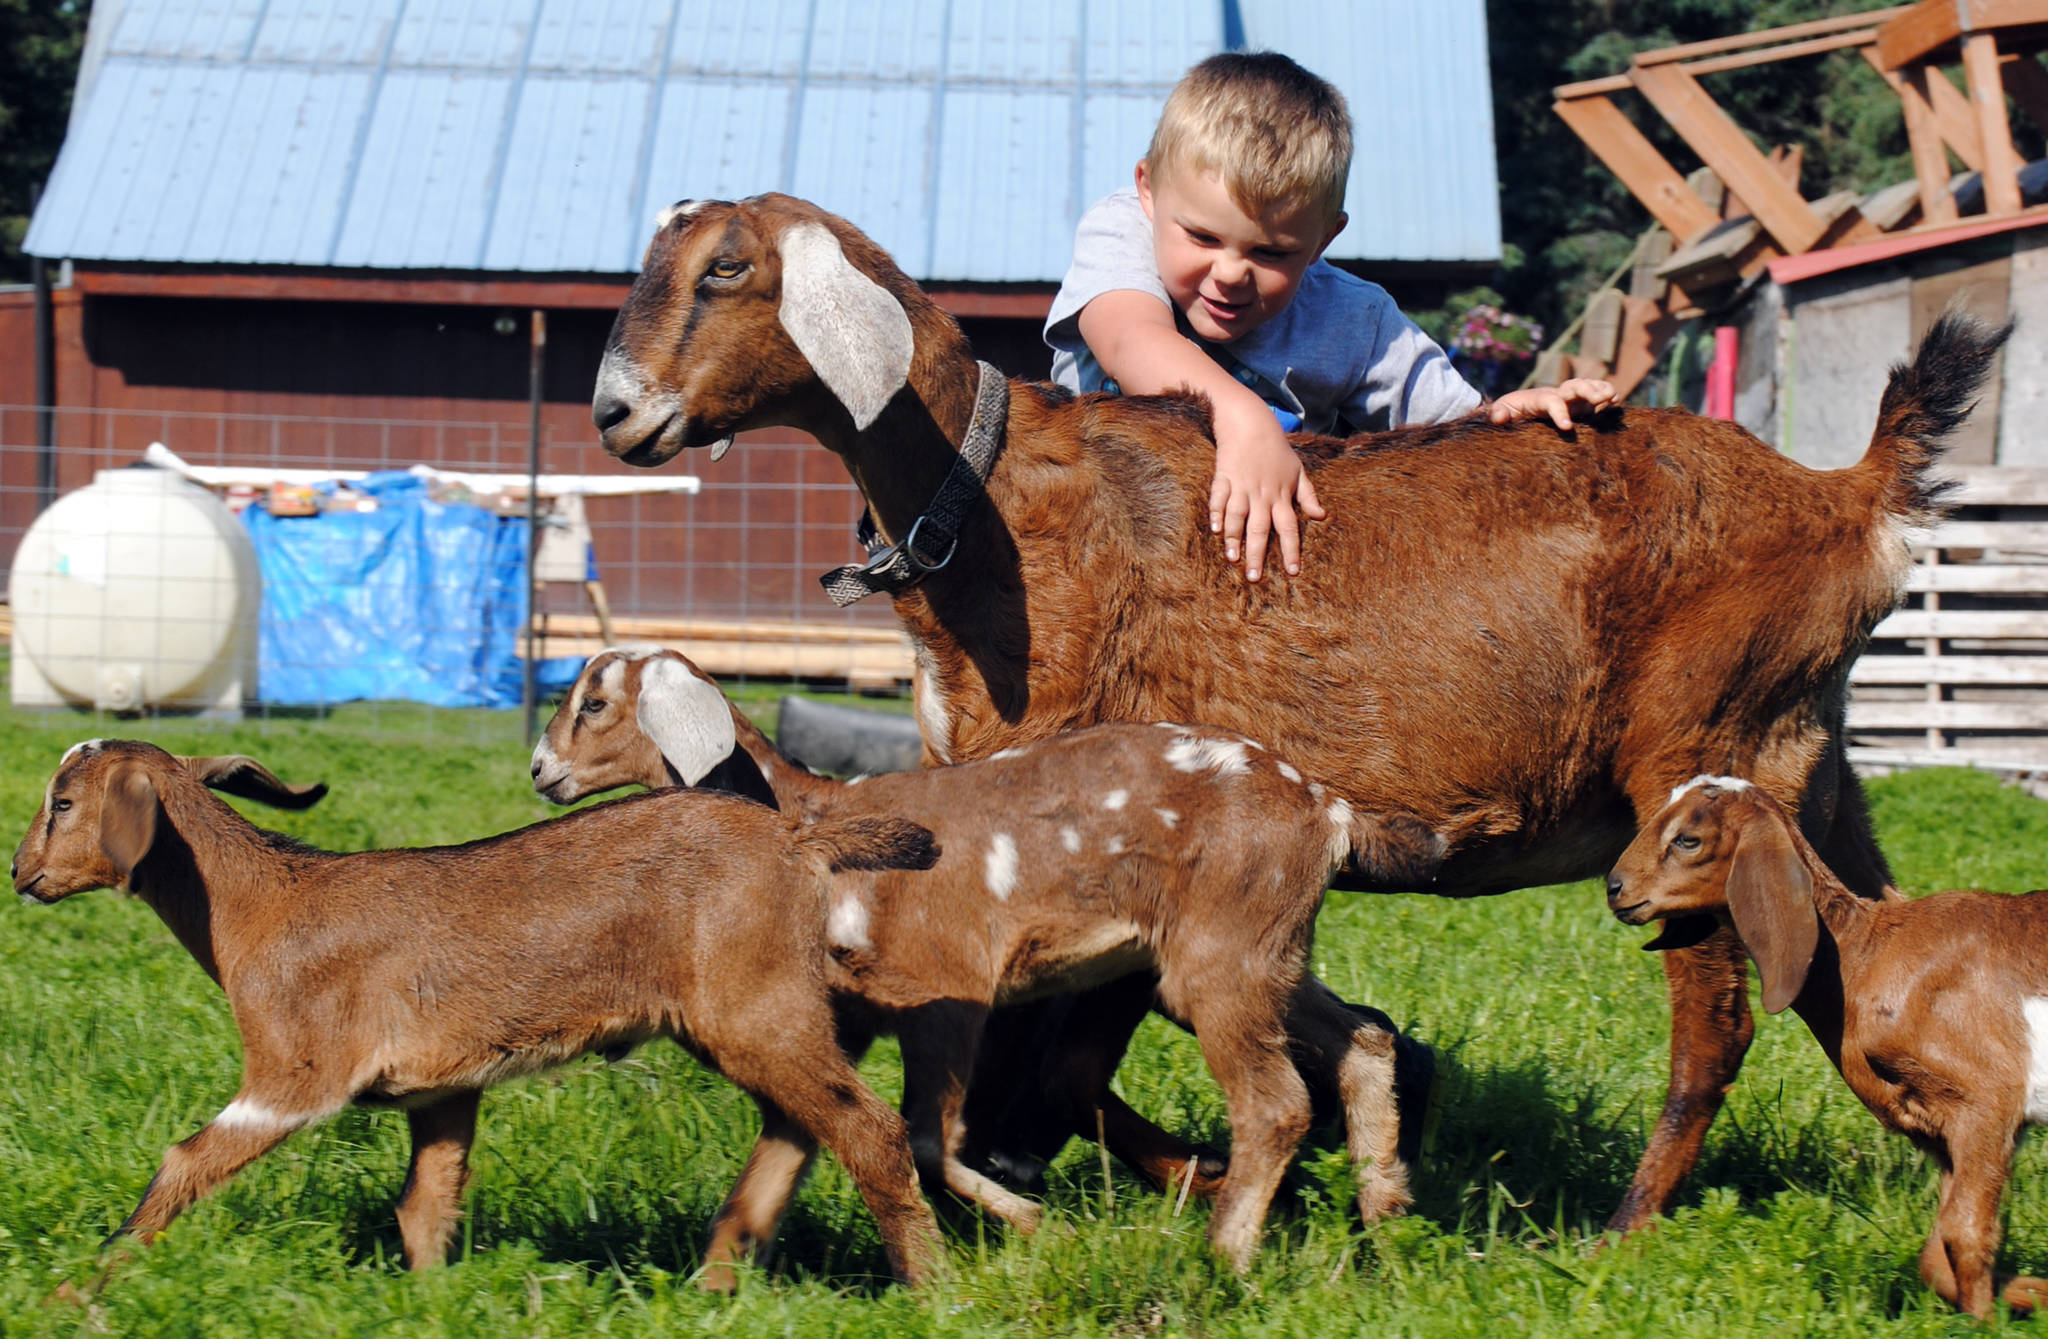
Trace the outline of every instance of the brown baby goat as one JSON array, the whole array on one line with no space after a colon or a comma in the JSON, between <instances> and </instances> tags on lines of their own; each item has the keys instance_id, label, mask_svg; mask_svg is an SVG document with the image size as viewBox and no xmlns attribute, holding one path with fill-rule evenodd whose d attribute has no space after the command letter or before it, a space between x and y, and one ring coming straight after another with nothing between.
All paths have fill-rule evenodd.
<instances>
[{"instance_id":1,"label":"brown baby goat","mask_svg":"<svg viewBox=\"0 0 2048 1339\"><path fill-rule=\"evenodd\" d=\"M145 742L88 741L66 753L12 862L15 891L43 904L98 887L120 887L148 903L227 995L243 1040L244 1081L233 1101L198 1133L172 1148L123 1230L147 1242L190 1204L299 1128L355 1102L404 1108L414 1149L398 1213L407 1263L416 1270L443 1259L456 1218L482 1088L595 1050L616 1051L656 1036L670 1036L752 1095L763 1111L764 1135L808 1152L820 1140L840 1158L878 1221L892 1269L914 1283L938 1260L937 1226L919 1193L901 1119L863 1084L837 1045L823 928L832 869L929 866L930 834L906 822L799 825L761 806L714 793L674 791L619 801L464 846L333 855L256 828L208 792L207 785L271 803L311 802L247 758L178 759ZM733 1257L713 1255L714 1280ZM734 1236L714 1225L713 1246Z\"/></svg>"},{"instance_id":2,"label":"brown baby goat","mask_svg":"<svg viewBox=\"0 0 2048 1339\"><path fill-rule=\"evenodd\" d=\"M981 1176L961 1161L962 1103L989 1008L1156 971L1163 1007L1190 1025L1226 1098L1234 1142L1212 1222L1213 1244L1240 1269L1250 1260L1269 1201L1309 1120L1309 1097L1288 1050L1342 1102L1366 1220L1408 1205L1407 1167L1398 1153L1394 1033L1364 1020L1305 971L1315 916L1331 872L1352 855L1371 868L1434 863L1442 843L1418 824L1365 816L1242 736L1197 726L1113 724L1055 737L974 763L836 782L788 760L684 657L656 647L601 652L586 667L534 750L535 788L561 803L617 785L715 782L824 821L899 814L932 829L943 853L929 873L841 880L826 935L859 996L883 1009L902 1039L912 1148L928 1185L943 1185L1025 1231L1037 1223L1038 1208ZM1106 1139L1141 1143L1150 1126L1112 1095L1107 1082L1153 991L1143 974L1106 1012L1089 1044L1057 1057L1068 1069L1054 1082L1103 1112ZM765 1173L760 1188L766 1222L788 1193L787 1179Z\"/></svg>"},{"instance_id":3,"label":"brown baby goat","mask_svg":"<svg viewBox=\"0 0 2048 1339\"><path fill-rule=\"evenodd\" d=\"M1758 966L1767 1011L1797 1010L1858 1098L1888 1127L1905 1134L1935 1158L1941 1171L1939 1214L1919 1259L1922 1277L1941 1297L1982 1318L1997 1297L2028 1310L2048 1301L2048 1279L1993 1277L2001 1197L2022 1127L2048 1121L2048 891L2012 896L1953 891L1917 900L1873 901L1856 896L1828 869L1781 806L1758 788L1733 778L1701 777L1679 789L1626 850L1608 879L1608 902L1626 923L1706 912L1729 919Z\"/></svg>"}]
</instances>

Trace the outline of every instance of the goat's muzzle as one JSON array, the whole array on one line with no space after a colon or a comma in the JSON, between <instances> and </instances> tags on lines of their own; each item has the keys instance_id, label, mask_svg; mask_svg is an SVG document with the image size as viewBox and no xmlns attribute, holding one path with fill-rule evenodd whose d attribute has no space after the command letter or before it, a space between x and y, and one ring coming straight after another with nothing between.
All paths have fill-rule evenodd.
<instances>
[{"instance_id":1,"label":"goat's muzzle","mask_svg":"<svg viewBox=\"0 0 2048 1339\"><path fill-rule=\"evenodd\" d=\"M1625 880L1618 871L1609 873L1606 883L1606 900L1611 913L1624 924L1641 925L1654 918L1655 913L1647 901L1624 903L1625 892Z\"/></svg>"}]
</instances>

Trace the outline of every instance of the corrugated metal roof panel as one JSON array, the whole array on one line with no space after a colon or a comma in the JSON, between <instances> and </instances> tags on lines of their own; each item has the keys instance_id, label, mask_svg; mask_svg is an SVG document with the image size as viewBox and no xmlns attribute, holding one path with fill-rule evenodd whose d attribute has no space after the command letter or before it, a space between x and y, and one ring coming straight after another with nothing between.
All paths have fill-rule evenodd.
<instances>
[{"instance_id":1,"label":"corrugated metal roof panel","mask_svg":"<svg viewBox=\"0 0 2048 1339\"><path fill-rule=\"evenodd\" d=\"M760 0L738 5L708 0L132 0L107 10L113 25L26 243L35 254L86 259L622 273L638 266L655 210L674 200L787 189L850 216L921 278L949 281L1055 281L1066 268L1074 219L1096 198L1128 183L1167 91L1188 65L1223 47L1236 14L1248 45L1289 51L1347 92L1359 130L1346 229L1330 254L1363 260L1486 259L1499 253L1499 227L1482 0L1336 6L1302 0Z\"/></svg>"}]
</instances>

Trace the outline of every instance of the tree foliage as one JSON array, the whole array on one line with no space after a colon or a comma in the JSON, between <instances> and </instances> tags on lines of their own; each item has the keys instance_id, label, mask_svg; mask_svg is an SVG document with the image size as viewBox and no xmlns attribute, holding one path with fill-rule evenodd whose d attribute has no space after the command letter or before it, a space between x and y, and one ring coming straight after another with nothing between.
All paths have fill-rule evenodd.
<instances>
[{"instance_id":1,"label":"tree foliage","mask_svg":"<svg viewBox=\"0 0 2048 1339\"><path fill-rule=\"evenodd\" d=\"M88 6L85 0L0 0L0 282L19 282L28 276L28 261L20 251L37 191L49 175L63 138L85 32Z\"/></svg>"}]
</instances>

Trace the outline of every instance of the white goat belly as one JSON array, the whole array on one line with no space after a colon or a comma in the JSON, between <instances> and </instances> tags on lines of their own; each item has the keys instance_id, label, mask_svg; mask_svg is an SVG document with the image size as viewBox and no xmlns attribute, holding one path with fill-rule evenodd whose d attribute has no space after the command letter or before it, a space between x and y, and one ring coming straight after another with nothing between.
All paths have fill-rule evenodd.
<instances>
[{"instance_id":1,"label":"white goat belly","mask_svg":"<svg viewBox=\"0 0 2048 1339\"><path fill-rule=\"evenodd\" d=\"M2029 1124L2048 1124L2048 997L2032 997L2023 1001L2023 1012L2028 1027L2029 1061L2024 1117Z\"/></svg>"}]
</instances>

